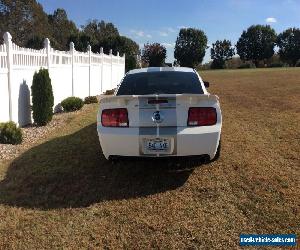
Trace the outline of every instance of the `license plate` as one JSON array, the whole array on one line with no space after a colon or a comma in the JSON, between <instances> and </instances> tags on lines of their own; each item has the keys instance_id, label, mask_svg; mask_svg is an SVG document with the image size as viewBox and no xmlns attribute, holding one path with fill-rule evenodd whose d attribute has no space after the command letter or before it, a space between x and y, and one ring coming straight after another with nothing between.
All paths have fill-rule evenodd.
<instances>
[{"instance_id":1,"label":"license plate","mask_svg":"<svg viewBox=\"0 0 300 250\"><path fill-rule=\"evenodd\" d=\"M150 140L146 140L146 146L147 150L152 151L168 151L169 149L170 143L168 139L148 139Z\"/></svg>"}]
</instances>

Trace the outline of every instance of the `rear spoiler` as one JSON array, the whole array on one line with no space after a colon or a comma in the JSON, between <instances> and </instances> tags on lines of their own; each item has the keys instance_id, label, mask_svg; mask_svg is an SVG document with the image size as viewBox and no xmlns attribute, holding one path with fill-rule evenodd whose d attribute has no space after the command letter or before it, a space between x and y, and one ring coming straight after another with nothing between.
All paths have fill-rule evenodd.
<instances>
[{"instance_id":1,"label":"rear spoiler","mask_svg":"<svg viewBox=\"0 0 300 250\"><path fill-rule=\"evenodd\" d=\"M179 94L181 95L176 95L176 99L179 101L189 102L191 104L196 104L202 101L207 101L210 105L210 103L214 103L219 102L219 97L217 95L205 94L200 94L202 95L196 94Z\"/></svg>"},{"instance_id":2,"label":"rear spoiler","mask_svg":"<svg viewBox=\"0 0 300 250\"><path fill-rule=\"evenodd\" d=\"M161 94L159 95L132 95L112 96L107 96L100 99L100 104L115 103L117 103L121 105L126 105L126 104L134 99L145 98L160 98L158 99L167 98L173 98L175 97L177 101L187 102L191 104L196 104L200 102L201 101L207 101L208 103L209 104L219 102L219 98L217 95L205 94Z\"/></svg>"}]
</instances>

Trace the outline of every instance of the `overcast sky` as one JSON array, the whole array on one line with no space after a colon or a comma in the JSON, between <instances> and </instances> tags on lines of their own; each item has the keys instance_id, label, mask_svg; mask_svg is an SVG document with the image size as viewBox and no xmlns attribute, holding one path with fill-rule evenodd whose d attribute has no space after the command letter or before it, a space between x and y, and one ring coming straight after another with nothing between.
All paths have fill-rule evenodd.
<instances>
[{"instance_id":1,"label":"overcast sky","mask_svg":"<svg viewBox=\"0 0 300 250\"><path fill-rule=\"evenodd\" d=\"M253 24L270 24L278 33L289 27L300 27L300 0L221 0L186 0L182 1L176 0L129 0L125 1L121 0L75 0L37 0L43 5L46 12L51 13L57 8L63 8L67 11L69 18L73 20L79 26L86 23L88 19L97 19L114 23L118 28L120 33L133 39L141 46L147 42L159 42L166 46L168 51L167 56L167 62L173 62L174 58L173 55L176 38L181 27L191 27L202 29L207 35L209 45L219 39L230 39L234 45L244 29ZM210 54L208 49L204 62L210 61Z\"/></svg>"}]
</instances>

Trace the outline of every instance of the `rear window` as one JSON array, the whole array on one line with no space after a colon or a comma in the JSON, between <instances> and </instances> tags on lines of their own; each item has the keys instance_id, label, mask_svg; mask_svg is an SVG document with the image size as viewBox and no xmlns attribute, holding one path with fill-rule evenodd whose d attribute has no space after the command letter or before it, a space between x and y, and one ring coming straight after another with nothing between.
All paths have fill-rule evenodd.
<instances>
[{"instance_id":1,"label":"rear window","mask_svg":"<svg viewBox=\"0 0 300 250\"><path fill-rule=\"evenodd\" d=\"M129 74L125 76L118 90L117 95L137 95L160 94L181 94L185 93L190 94L203 94L202 87L197 75L192 72L185 72L171 71L165 72L161 71L159 72L146 72L133 74Z\"/></svg>"}]
</instances>

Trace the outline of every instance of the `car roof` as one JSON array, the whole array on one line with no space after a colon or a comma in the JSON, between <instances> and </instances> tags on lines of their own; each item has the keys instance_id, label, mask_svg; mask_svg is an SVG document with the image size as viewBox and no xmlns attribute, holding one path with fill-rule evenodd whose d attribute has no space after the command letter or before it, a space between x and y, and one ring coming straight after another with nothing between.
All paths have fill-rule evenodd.
<instances>
[{"instance_id":1,"label":"car roof","mask_svg":"<svg viewBox=\"0 0 300 250\"><path fill-rule=\"evenodd\" d=\"M133 74L149 72L162 72L160 71L169 72L175 71L180 72L195 72L194 69L185 67L150 67L146 68L143 68L130 70L127 74Z\"/></svg>"}]
</instances>

